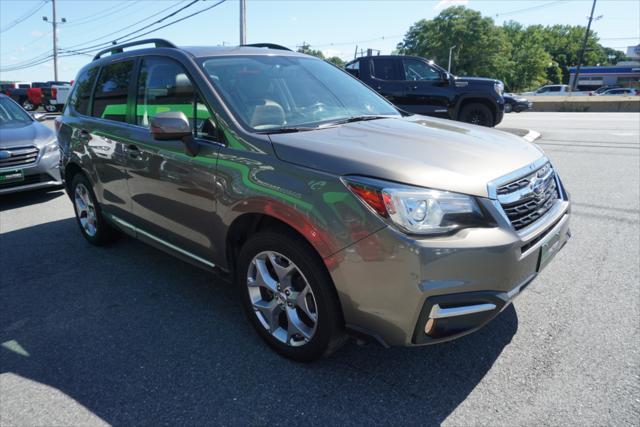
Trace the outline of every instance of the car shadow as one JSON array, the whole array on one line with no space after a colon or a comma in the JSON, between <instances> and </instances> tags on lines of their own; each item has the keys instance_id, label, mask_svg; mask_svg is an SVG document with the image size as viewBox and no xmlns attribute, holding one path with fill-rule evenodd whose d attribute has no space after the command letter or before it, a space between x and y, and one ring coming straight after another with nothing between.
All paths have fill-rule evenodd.
<instances>
[{"instance_id":1,"label":"car shadow","mask_svg":"<svg viewBox=\"0 0 640 427\"><path fill-rule=\"evenodd\" d=\"M0 212L46 202L61 196L65 195L64 189L61 187L55 187L48 189L43 189L20 192L6 194L4 195L0 195Z\"/></svg>"},{"instance_id":2,"label":"car shadow","mask_svg":"<svg viewBox=\"0 0 640 427\"><path fill-rule=\"evenodd\" d=\"M0 241L0 304L0 372L13 374L55 388L77 402L109 424L266 424L270 423L309 424L366 424L419 423L423 425L440 424L473 391L517 332L518 318L512 305L484 329L453 342L428 347L384 349L376 345L359 346L352 342L330 357L311 364L298 364L279 357L263 344L248 324L226 277L207 273L132 239L123 238L107 249L90 246L79 234L74 219L65 219L2 234Z\"/></svg>"}]
</instances>

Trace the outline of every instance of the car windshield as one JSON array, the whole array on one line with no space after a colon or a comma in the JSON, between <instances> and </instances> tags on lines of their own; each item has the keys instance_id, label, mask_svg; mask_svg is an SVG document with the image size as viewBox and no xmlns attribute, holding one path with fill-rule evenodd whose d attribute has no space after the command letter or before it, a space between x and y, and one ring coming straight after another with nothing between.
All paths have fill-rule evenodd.
<instances>
[{"instance_id":1,"label":"car windshield","mask_svg":"<svg viewBox=\"0 0 640 427\"><path fill-rule=\"evenodd\" d=\"M400 116L399 112L388 102L363 84L327 62L312 58L289 56L260 56L247 56L217 57L204 59L202 64L210 79L239 119L246 125L254 130L264 132L309 130L325 124L340 123L362 119L371 119L381 116Z\"/></svg>"},{"instance_id":2,"label":"car windshield","mask_svg":"<svg viewBox=\"0 0 640 427\"><path fill-rule=\"evenodd\" d=\"M32 122L30 115L14 102L8 98L0 97L0 126L21 126Z\"/></svg>"}]
</instances>

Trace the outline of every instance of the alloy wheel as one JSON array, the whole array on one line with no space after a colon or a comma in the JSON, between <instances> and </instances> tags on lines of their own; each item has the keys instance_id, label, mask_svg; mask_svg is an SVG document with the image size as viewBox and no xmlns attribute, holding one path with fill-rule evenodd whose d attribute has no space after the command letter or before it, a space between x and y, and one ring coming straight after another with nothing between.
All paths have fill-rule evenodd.
<instances>
[{"instance_id":1,"label":"alloy wheel","mask_svg":"<svg viewBox=\"0 0 640 427\"><path fill-rule=\"evenodd\" d=\"M78 218L82 227L89 237L93 237L97 234L97 217L94 205L88 190L84 184L80 183L75 186L74 202Z\"/></svg>"},{"instance_id":2,"label":"alloy wheel","mask_svg":"<svg viewBox=\"0 0 640 427\"><path fill-rule=\"evenodd\" d=\"M290 259L275 251L265 251L256 255L249 265L247 276L247 284L252 308L260 323L275 339L289 346L297 347L305 344L312 339L316 331L318 319L318 311L315 297L309 283L301 271Z\"/></svg>"}]
</instances>

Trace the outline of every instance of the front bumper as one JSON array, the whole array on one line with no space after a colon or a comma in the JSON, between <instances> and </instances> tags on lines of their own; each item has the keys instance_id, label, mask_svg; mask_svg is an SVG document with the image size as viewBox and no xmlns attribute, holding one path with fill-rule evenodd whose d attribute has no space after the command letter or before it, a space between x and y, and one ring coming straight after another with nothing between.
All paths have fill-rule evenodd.
<instances>
[{"instance_id":1,"label":"front bumper","mask_svg":"<svg viewBox=\"0 0 640 427\"><path fill-rule=\"evenodd\" d=\"M526 235L518 234L505 219L494 228L479 228L462 230L451 236L422 239L414 239L388 227L377 232L325 260L339 295L347 328L357 333L369 335L386 345L414 345L429 344L453 339L477 330L506 308L521 291L530 284L549 259L562 248L569 238L569 201L560 200L556 208L541 219L537 227ZM496 218L500 217L499 207L486 198L481 204ZM450 315L461 310L464 315L454 316Z\"/></svg>"},{"instance_id":2,"label":"front bumper","mask_svg":"<svg viewBox=\"0 0 640 427\"><path fill-rule=\"evenodd\" d=\"M20 181L16 181L4 184L0 184L0 195L43 188L58 186L62 186L62 181L60 171L60 152L58 151L49 152L39 155L36 162L28 165L8 168L0 168L0 173L17 170L22 170L24 175L24 179Z\"/></svg>"}]
</instances>

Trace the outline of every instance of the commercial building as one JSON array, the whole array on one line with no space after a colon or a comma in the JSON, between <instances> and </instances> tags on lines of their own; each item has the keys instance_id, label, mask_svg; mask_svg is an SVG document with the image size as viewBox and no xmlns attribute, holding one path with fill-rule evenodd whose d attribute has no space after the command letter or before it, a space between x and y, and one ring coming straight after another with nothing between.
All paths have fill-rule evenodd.
<instances>
[{"instance_id":1,"label":"commercial building","mask_svg":"<svg viewBox=\"0 0 640 427\"><path fill-rule=\"evenodd\" d=\"M640 45L627 47L627 55L631 60L620 62L614 66L591 66L581 67L577 85L579 90L587 91L596 89L602 86L618 85L625 87L633 87L640 88ZM570 80L569 85L573 85L576 69L576 67L570 67Z\"/></svg>"}]
</instances>

